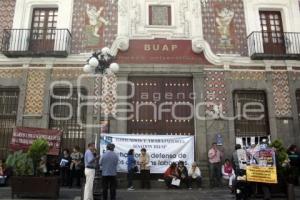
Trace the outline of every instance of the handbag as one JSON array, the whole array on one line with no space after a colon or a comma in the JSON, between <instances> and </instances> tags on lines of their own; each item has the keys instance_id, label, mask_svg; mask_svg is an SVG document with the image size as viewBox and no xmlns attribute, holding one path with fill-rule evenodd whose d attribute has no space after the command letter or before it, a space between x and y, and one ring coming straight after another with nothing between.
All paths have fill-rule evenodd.
<instances>
[{"instance_id":1,"label":"handbag","mask_svg":"<svg viewBox=\"0 0 300 200\"><path fill-rule=\"evenodd\" d=\"M176 186L180 186L180 179L174 178L173 177L171 184L172 185Z\"/></svg>"}]
</instances>

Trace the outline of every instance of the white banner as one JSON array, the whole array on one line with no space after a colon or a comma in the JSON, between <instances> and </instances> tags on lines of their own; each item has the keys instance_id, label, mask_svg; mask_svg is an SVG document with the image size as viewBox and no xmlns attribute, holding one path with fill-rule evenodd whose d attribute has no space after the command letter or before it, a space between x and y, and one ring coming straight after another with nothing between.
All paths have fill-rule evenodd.
<instances>
[{"instance_id":1,"label":"white banner","mask_svg":"<svg viewBox=\"0 0 300 200\"><path fill-rule=\"evenodd\" d=\"M189 167L194 161L194 136L179 136L157 135L142 135L120 134L101 134L100 150L101 149L100 156L105 152L107 144L111 143L115 144L115 152L119 155L119 160L118 172L127 172L127 152L131 149L135 149L135 159L138 160L139 158L141 148L145 148L150 156L151 165L150 169L152 173L164 173L168 166L173 162L184 161L186 166Z\"/></svg>"}]
</instances>

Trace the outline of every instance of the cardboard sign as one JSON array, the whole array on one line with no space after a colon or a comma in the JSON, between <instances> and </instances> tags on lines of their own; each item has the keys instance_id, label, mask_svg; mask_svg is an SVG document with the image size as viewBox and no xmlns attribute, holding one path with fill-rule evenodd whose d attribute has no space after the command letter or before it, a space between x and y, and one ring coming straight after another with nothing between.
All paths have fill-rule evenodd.
<instances>
[{"instance_id":1,"label":"cardboard sign","mask_svg":"<svg viewBox=\"0 0 300 200\"><path fill-rule=\"evenodd\" d=\"M268 183L273 183L273 184L277 183L277 171L276 166L275 153L273 149L269 148L265 145L259 145L256 147L248 150L249 161L249 165L246 170L247 176L247 181L255 182Z\"/></svg>"},{"instance_id":2,"label":"cardboard sign","mask_svg":"<svg viewBox=\"0 0 300 200\"><path fill-rule=\"evenodd\" d=\"M271 183L276 184L277 182L277 176L276 167L270 167L252 166L247 166L247 181L265 183Z\"/></svg>"},{"instance_id":3,"label":"cardboard sign","mask_svg":"<svg viewBox=\"0 0 300 200\"><path fill-rule=\"evenodd\" d=\"M61 142L61 138L62 132L58 130L54 130L37 128L17 127L14 132L12 138L10 146L11 149L15 151L22 150L27 150L34 141L35 140L40 138L44 139L48 142L49 146L49 150L48 155L59 155Z\"/></svg>"}]
</instances>

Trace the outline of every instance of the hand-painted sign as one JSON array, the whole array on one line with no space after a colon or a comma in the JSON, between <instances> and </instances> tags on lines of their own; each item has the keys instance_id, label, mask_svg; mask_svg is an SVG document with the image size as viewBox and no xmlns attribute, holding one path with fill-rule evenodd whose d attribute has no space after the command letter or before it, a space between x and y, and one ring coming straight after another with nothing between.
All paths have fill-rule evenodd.
<instances>
[{"instance_id":1,"label":"hand-painted sign","mask_svg":"<svg viewBox=\"0 0 300 200\"><path fill-rule=\"evenodd\" d=\"M27 150L34 141L35 140L40 138L44 139L49 142L48 143L50 148L49 149L48 155L59 155L61 140L61 138L62 132L58 130L54 130L37 128L17 127L14 132L12 138L10 146L11 149L15 151L20 150Z\"/></svg>"},{"instance_id":2,"label":"hand-painted sign","mask_svg":"<svg viewBox=\"0 0 300 200\"><path fill-rule=\"evenodd\" d=\"M277 183L277 173L276 166L275 153L273 149L271 148L266 147L266 145L260 145L256 147L248 150L249 162L250 166L247 166L247 181L255 182L270 183Z\"/></svg>"}]
</instances>

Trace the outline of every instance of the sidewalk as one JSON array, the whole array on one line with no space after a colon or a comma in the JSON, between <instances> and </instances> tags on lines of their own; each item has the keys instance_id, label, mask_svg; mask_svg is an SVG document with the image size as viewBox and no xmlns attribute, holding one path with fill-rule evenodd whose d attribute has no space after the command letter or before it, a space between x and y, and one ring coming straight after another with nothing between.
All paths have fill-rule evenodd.
<instances>
[{"instance_id":1,"label":"sidewalk","mask_svg":"<svg viewBox=\"0 0 300 200\"><path fill-rule=\"evenodd\" d=\"M229 193L228 189L219 188L217 189L204 189L200 191L195 189L196 190L184 190L186 189L178 190L155 189L149 190L141 190L129 191L122 189L117 191L117 200L234 200L235 196ZM62 188L60 194L59 200L80 200L81 190L77 189L72 189ZM10 193L10 188L6 187L7 188L0 188L0 199L7 200L11 200ZM300 187L297 187L295 190L296 195L295 200L300 199ZM287 198L274 198L274 200L283 200Z\"/></svg>"}]
</instances>

